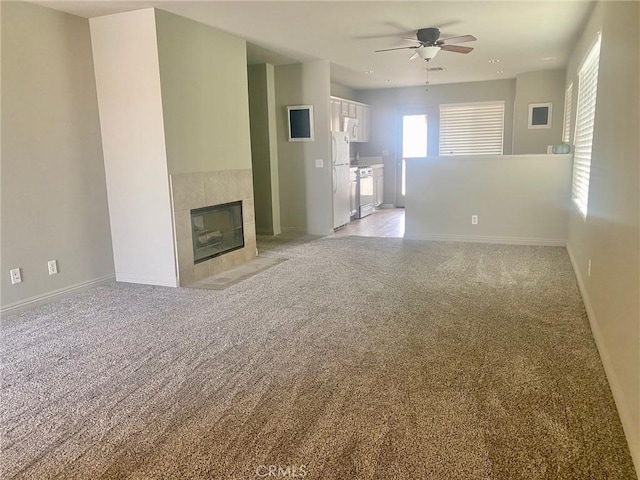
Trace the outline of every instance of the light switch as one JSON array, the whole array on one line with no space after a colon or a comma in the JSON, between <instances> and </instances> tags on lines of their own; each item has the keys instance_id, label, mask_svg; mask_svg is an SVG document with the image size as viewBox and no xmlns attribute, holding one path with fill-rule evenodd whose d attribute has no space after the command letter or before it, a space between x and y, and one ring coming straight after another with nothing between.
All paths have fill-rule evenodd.
<instances>
[{"instance_id":1,"label":"light switch","mask_svg":"<svg viewBox=\"0 0 640 480\"><path fill-rule=\"evenodd\" d=\"M315 162L315 167L318 168L323 168L323 159L316 159Z\"/></svg>"}]
</instances>

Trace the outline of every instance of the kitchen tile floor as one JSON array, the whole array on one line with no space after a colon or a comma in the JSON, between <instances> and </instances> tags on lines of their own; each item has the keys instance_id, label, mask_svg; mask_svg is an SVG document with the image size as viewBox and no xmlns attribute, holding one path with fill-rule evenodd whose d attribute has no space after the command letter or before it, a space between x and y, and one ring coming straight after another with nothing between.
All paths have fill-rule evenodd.
<instances>
[{"instance_id":1,"label":"kitchen tile floor","mask_svg":"<svg viewBox=\"0 0 640 480\"><path fill-rule=\"evenodd\" d=\"M370 215L362 219L354 220L341 229L335 232L335 236L352 236L375 237L389 237L402 238L404 235L404 230L405 210L401 208L397 209L386 209L376 210Z\"/></svg>"}]
</instances>

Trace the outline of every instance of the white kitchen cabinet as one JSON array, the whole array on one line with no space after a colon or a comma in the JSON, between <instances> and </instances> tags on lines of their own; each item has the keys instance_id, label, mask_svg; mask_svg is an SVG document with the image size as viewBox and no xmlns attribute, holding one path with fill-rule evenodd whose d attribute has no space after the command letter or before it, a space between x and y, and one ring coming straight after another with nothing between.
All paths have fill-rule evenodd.
<instances>
[{"instance_id":1,"label":"white kitchen cabinet","mask_svg":"<svg viewBox=\"0 0 640 480\"><path fill-rule=\"evenodd\" d=\"M361 136L363 142L370 142L371 123L371 119L370 108L368 105L363 105L363 115L360 121L360 125L361 125L360 129L362 133Z\"/></svg>"},{"instance_id":2,"label":"white kitchen cabinet","mask_svg":"<svg viewBox=\"0 0 640 480\"><path fill-rule=\"evenodd\" d=\"M341 120L341 106L342 102L339 100L331 99L331 131L337 132L342 131Z\"/></svg>"},{"instance_id":3,"label":"white kitchen cabinet","mask_svg":"<svg viewBox=\"0 0 640 480\"><path fill-rule=\"evenodd\" d=\"M348 105L348 112L349 110L348 116L352 118L357 118L357 115L356 110L357 106L356 103L352 102L349 102Z\"/></svg>"},{"instance_id":4,"label":"white kitchen cabinet","mask_svg":"<svg viewBox=\"0 0 640 480\"><path fill-rule=\"evenodd\" d=\"M357 142L370 142L370 106L363 104L358 104L356 110L356 117L358 120L358 133Z\"/></svg>"},{"instance_id":5,"label":"white kitchen cabinet","mask_svg":"<svg viewBox=\"0 0 640 480\"><path fill-rule=\"evenodd\" d=\"M355 106L356 108L355 117L358 121L358 128L355 142L363 142L364 135L364 125L363 121L364 117L364 104L356 104Z\"/></svg>"},{"instance_id":6,"label":"white kitchen cabinet","mask_svg":"<svg viewBox=\"0 0 640 480\"><path fill-rule=\"evenodd\" d=\"M351 141L358 142L366 142L370 141L370 109L369 105L344 99L337 97L330 97L331 113L331 131L344 131L345 127L344 118L354 118L358 120L358 124L356 138Z\"/></svg>"},{"instance_id":7,"label":"white kitchen cabinet","mask_svg":"<svg viewBox=\"0 0 640 480\"><path fill-rule=\"evenodd\" d=\"M341 116L346 117L344 116L349 116L349 106L351 102L350 102L346 100L341 100Z\"/></svg>"},{"instance_id":8,"label":"white kitchen cabinet","mask_svg":"<svg viewBox=\"0 0 640 480\"><path fill-rule=\"evenodd\" d=\"M373 171L373 185L374 207L378 207L383 203L384 199L384 166L381 164L377 165L372 165Z\"/></svg>"}]
</instances>

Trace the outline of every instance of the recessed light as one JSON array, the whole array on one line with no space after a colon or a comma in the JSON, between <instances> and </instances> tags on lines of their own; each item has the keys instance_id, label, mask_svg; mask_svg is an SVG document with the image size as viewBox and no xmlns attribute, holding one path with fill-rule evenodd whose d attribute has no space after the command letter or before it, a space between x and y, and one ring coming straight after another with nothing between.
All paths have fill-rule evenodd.
<instances>
[{"instance_id":1,"label":"recessed light","mask_svg":"<svg viewBox=\"0 0 640 480\"><path fill-rule=\"evenodd\" d=\"M364 72L365 74L370 75L374 73L374 71L372 70L368 70Z\"/></svg>"},{"instance_id":2,"label":"recessed light","mask_svg":"<svg viewBox=\"0 0 640 480\"><path fill-rule=\"evenodd\" d=\"M489 63L498 63L501 61L498 59L493 59L489 60Z\"/></svg>"},{"instance_id":3,"label":"recessed light","mask_svg":"<svg viewBox=\"0 0 640 480\"><path fill-rule=\"evenodd\" d=\"M504 72L504 70L499 70L497 71L496 72L496 73L501 74L505 73Z\"/></svg>"}]
</instances>

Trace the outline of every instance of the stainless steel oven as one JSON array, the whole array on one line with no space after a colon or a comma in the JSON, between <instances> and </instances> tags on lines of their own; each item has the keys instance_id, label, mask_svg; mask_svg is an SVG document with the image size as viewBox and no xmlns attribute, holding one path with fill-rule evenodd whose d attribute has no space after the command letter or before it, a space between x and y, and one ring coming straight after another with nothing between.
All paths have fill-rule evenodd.
<instances>
[{"instance_id":1,"label":"stainless steel oven","mask_svg":"<svg viewBox=\"0 0 640 480\"><path fill-rule=\"evenodd\" d=\"M363 218L372 213L374 209L374 204L373 185L374 181L373 174L373 169L370 167L359 167L357 171L357 191L356 195L358 207L357 210L356 218Z\"/></svg>"}]
</instances>

